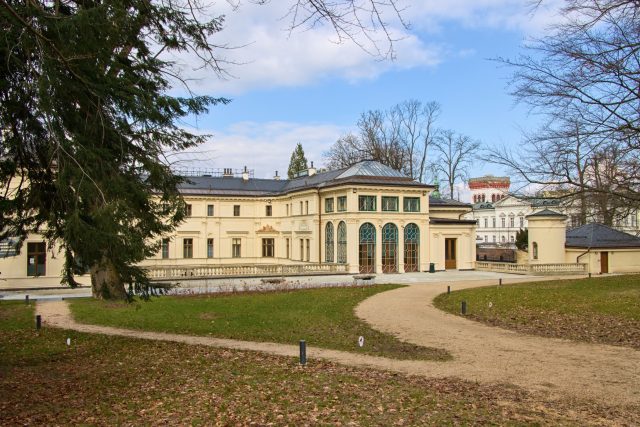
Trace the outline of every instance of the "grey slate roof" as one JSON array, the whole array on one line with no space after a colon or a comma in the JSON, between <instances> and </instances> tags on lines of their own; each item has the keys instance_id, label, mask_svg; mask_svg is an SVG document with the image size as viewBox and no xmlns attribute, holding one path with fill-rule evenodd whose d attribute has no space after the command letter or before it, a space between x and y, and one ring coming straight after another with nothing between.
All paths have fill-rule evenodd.
<instances>
[{"instance_id":1,"label":"grey slate roof","mask_svg":"<svg viewBox=\"0 0 640 427\"><path fill-rule=\"evenodd\" d=\"M465 207L470 208L473 206L470 204L451 199L436 198L430 195L429 200L430 206L435 207Z\"/></svg>"},{"instance_id":2,"label":"grey slate roof","mask_svg":"<svg viewBox=\"0 0 640 427\"><path fill-rule=\"evenodd\" d=\"M544 209L544 210L526 216L526 218L551 217L565 217L566 219L566 215L548 209Z\"/></svg>"},{"instance_id":3,"label":"grey slate roof","mask_svg":"<svg viewBox=\"0 0 640 427\"><path fill-rule=\"evenodd\" d=\"M491 209L495 209L493 204L490 202L481 202L473 204L473 208L474 210Z\"/></svg>"},{"instance_id":4,"label":"grey slate roof","mask_svg":"<svg viewBox=\"0 0 640 427\"><path fill-rule=\"evenodd\" d=\"M430 223L433 224L456 225L474 225L478 223L474 220L451 219L449 218L437 218L431 217L430 219Z\"/></svg>"},{"instance_id":5,"label":"grey slate roof","mask_svg":"<svg viewBox=\"0 0 640 427\"><path fill-rule=\"evenodd\" d=\"M611 228L602 224L595 223L591 223L567 231L565 247L584 248L640 248L640 238Z\"/></svg>"},{"instance_id":6,"label":"grey slate roof","mask_svg":"<svg viewBox=\"0 0 640 427\"><path fill-rule=\"evenodd\" d=\"M302 176L289 180L259 179L251 178L245 181L241 178L231 177L218 177L204 176L187 178L187 182L180 185L179 189L183 194L196 195L245 196L275 196L299 190L322 188L351 183L361 185L394 185L424 188L435 188L431 185L423 184L416 181L391 168L374 161L364 161L346 168L318 173L312 176Z\"/></svg>"},{"instance_id":7,"label":"grey slate roof","mask_svg":"<svg viewBox=\"0 0 640 427\"><path fill-rule=\"evenodd\" d=\"M338 177L338 179L353 176L368 176L383 177L404 178L408 178L400 172L378 162L372 161L363 161L345 169Z\"/></svg>"}]
</instances>

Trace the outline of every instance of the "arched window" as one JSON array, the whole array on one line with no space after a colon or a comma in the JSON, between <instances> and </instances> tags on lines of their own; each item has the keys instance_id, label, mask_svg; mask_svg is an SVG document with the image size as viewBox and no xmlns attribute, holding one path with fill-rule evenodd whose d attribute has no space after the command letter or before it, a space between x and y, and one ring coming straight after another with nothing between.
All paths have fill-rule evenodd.
<instances>
[{"instance_id":1,"label":"arched window","mask_svg":"<svg viewBox=\"0 0 640 427\"><path fill-rule=\"evenodd\" d=\"M397 268L398 262L397 250L398 242L398 230L396 225L392 223L387 223L382 230L382 265L383 273L395 273L399 270Z\"/></svg>"},{"instance_id":2,"label":"arched window","mask_svg":"<svg viewBox=\"0 0 640 427\"><path fill-rule=\"evenodd\" d=\"M337 262L343 264L347 263L347 233L345 221L341 221L338 225L337 230Z\"/></svg>"},{"instance_id":3,"label":"arched window","mask_svg":"<svg viewBox=\"0 0 640 427\"><path fill-rule=\"evenodd\" d=\"M419 228L416 224L410 223L404 228L404 268L405 272L419 272L419 258L420 236Z\"/></svg>"},{"instance_id":4,"label":"arched window","mask_svg":"<svg viewBox=\"0 0 640 427\"><path fill-rule=\"evenodd\" d=\"M359 267L360 273L375 273L375 261L376 239L376 228L370 223L364 223L359 230Z\"/></svg>"},{"instance_id":5,"label":"arched window","mask_svg":"<svg viewBox=\"0 0 640 427\"><path fill-rule=\"evenodd\" d=\"M325 261L329 263L334 263L334 228L332 222L327 222L325 229Z\"/></svg>"},{"instance_id":6,"label":"arched window","mask_svg":"<svg viewBox=\"0 0 640 427\"><path fill-rule=\"evenodd\" d=\"M533 242L532 246L533 258L535 260L539 259L538 258L538 246L537 242Z\"/></svg>"}]
</instances>

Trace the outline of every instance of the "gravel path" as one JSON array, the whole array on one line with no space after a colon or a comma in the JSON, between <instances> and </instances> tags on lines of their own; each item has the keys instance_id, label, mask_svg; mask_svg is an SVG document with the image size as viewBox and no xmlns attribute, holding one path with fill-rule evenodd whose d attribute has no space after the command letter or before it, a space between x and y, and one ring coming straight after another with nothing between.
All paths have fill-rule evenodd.
<instances>
[{"instance_id":1,"label":"gravel path","mask_svg":"<svg viewBox=\"0 0 640 427\"><path fill-rule=\"evenodd\" d=\"M433 376L452 376L483 382L500 382L514 384L533 391L541 391L552 397L572 397L591 400L610 405L621 404L640 405L640 351L627 348L524 335L511 331L486 325L443 312L432 305L433 298L446 291L446 284L415 285L378 294L362 302L356 309L356 314L377 329L394 334L401 339L415 344L446 349L453 355L455 361L438 364L430 364L424 373ZM495 285L495 281L474 281L476 282L448 283L455 289Z\"/></svg>"},{"instance_id":2,"label":"gravel path","mask_svg":"<svg viewBox=\"0 0 640 427\"><path fill-rule=\"evenodd\" d=\"M570 398L587 399L607 405L640 405L640 352L632 349L604 345L584 344L564 340L529 336L498 328L488 326L445 313L433 307L432 299L446 290L446 285L425 284L411 286L377 294L361 303L356 309L357 315L379 330L392 333L401 339L415 344L447 349L455 358L450 362L404 361L311 347L307 347L307 355L311 364L316 357L348 365L370 367L429 377L457 377L468 380L490 383L512 383L532 392L541 392L548 398ZM241 350L258 351L282 356L299 357L299 348L294 345L267 343L123 329L104 326L75 323L65 301L48 301L37 303L37 313L41 314L45 325L84 332L144 339L169 341ZM449 283L455 289L495 284L495 280Z\"/></svg>"}]
</instances>

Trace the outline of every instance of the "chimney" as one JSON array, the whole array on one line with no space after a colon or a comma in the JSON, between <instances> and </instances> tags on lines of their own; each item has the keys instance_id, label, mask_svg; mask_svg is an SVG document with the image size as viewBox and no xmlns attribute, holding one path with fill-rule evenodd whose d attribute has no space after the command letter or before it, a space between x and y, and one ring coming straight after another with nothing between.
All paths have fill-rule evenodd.
<instances>
[{"instance_id":1,"label":"chimney","mask_svg":"<svg viewBox=\"0 0 640 427\"><path fill-rule=\"evenodd\" d=\"M278 175L278 171L275 171L275 176L272 178L275 180L279 180L282 178Z\"/></svg>"},{"instance_id":2,"label":"chimney","mask_svg":"<svg viewBox=\"0 0 640 427\"><path fill-rule=\"evenodd\" d=\"M233 177L233 170L230 168L224 168L223 171L223 177Z\"/></svg>"},{"instance_id":3,"label":"chimney","mask_svg":"<svg viewBox=\"0 0 640 427\"><path fill-rule=\"evenodd\" d=\"M249 173L246 166L244 166L244 169L242 173L242 177L243 181L248 181L249 179Z\"/></svg>"},{"instance_id":4,"label":"chimney","mask_svg":"<svg viewBox=\"0 0 640 427\"><path fill-rule=\"evenodd\" d=\"M308 176L312 176L316 174L317 170L315 169L313 165L313 161L311 162L311 166L308 170Z\"/></svg>"}]
</instances>

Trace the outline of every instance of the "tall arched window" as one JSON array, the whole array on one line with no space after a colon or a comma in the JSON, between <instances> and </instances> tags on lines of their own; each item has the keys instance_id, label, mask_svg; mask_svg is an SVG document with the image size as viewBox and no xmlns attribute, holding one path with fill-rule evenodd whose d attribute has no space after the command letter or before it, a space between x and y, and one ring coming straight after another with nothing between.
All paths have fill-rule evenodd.
<instances>
[{"instance_id":1,"label":"tall arched window","mask_svg":"<svg viewBox=\"0 0 640 427\"><path fill-rule=\"evenodd\" d=\"M376 228L370 223L365 223L360 227L359 234L359 267L360 273L375 273L375 261L376 239Z\"/></svg>"},{"instance_id":2,"label":"tall arched window","mask_svg":"<svg viewBox=\"0 0 640 427\"><path fill-rule=\"evenodd\" d=\"M332 263L334 262L334 228L332 222L327 222L325 229L325 262Z\"/></svg>"},{"instance_id":3,"label":"tall arched window","mask_svg":"<svg viewBox=\"0 0 640 427\"><path fill-rule=\"evenodd\" d=\"M397 269L398 261L397 249L398 243L398 230L396 225L392 223L387 223L382 230L382 265L383 273L395 273L399 270Z\"/></svg>"},{"instance_id":4,"label":"tall arched window","mask_svg":"<svg viewBox=\"0 0 640 427\"><path fill-rule=\"evenodd\" d=\"M411 223L404 228L404 268L405 272L419 272L419 259L420 235L418 225Z\"/></svg>"},{"instance_id":5,"label":"tall arched window","mask_svg":"<svg viewBox=\"0 0 640 427\"><path fill-rule=\"evenodd\" d=\"M337 262L343 264L347 264L347 233L345 221L341 221L338 225L337 230Z\"/></svg>"},{"instance_id":6,"label":"tall arched window","mask_svg":"<svg viewBox=\"0 0 640 427\"><path fill-rule=\"evenodd\" d=\"M536 260L538 259L538 246L537 242L533 242L532 247L533 259Z\"/></svg>"}]
</instances>

